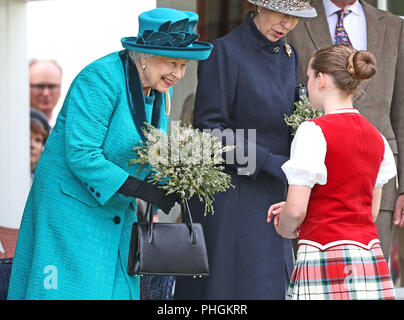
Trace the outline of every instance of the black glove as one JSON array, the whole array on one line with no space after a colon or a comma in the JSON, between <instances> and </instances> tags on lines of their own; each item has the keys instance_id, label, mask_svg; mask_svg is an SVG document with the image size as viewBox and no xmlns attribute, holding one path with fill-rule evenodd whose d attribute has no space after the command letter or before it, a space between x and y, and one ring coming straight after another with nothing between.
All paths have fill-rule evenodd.
<instances>
[{"instance_id":1,"label":"black glove","mask_svg":"<svg viewBox=\"0 0 404 320\"><path fill-rule=\"evenodd\" d=\"M289 157L283 155L273 154L268 158L268 159L264 165L264 170L273 176L280 180L285 184L289 183L288 182L286 177L284 173L281 168L282 165L288 160L289 160Z\"/></svg>"},{"instance_id":2,"label":"black glove","mask_svg":"<svg viewBox=\"0 0 404 320\"><path fill-rule=\"evenodd\" d=\"M141 199L147 202L154 204L166 214L168 214L176 202L180 203L181 199L179 195L175 193L166 196L166 191L149 182L143 181L134 177L130 176L129 177L117 192L122 194L126 196L130 196Z\"/></svg>"}]
</instances>

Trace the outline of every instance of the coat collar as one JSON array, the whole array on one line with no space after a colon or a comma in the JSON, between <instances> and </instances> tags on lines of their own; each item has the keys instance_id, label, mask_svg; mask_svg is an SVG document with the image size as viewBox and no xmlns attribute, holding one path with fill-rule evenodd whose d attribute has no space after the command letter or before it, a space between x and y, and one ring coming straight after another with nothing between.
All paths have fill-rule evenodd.
<instances>
[{"instance_id":1,"label":"coat collar","mask_svg":"<svg viewBox=\"0 0 404 320\"><path fill-rule=\"evenodd\" d=\"M385 29L385 25L383 21L385 16L383 12L366 3L365 1L361 1L365 14L366 18L367 36L368 49L374 56L377 62L379 61L382 53L383 47L383 43L386 30ZM354 104L358 103L357 102L364 93L369 85L370 81L364 81L359 87L355 96L354 100Z\"/></svg>"},{"instance_id":2,"label":"coat collar","mask_svg":"<svg viewBox=\"0 0 404 320\"><path fill-rule=\"evenodd\" d=\"M281 39L275 42L270 41L267 37L263 35L254 22L253 19L255 15L254 12L248 12L245 19L241 25L242 29L248 31L243 33L246 38L242 41L248 41L254 47L259 50L259 49L268 48L272 49L278 47L282 47L286 44L283 39Z\"/></svg>"},{"instance_id":3,"label":"coat collar","mask_svg":"<svg viewBox=\"0 0 404 320\"><path fill-rule=\"evenodd\" d=\"M365 1L361 1L365 13L366 19L367 29L367 33L368 51L372 52L377 60L378 60L382 52L383 46L383 41L385 33L385 25L383 21L385 16L382 11L379 10L366 3Z\"/></svg>"},{"instance_id":4,"label":"coat collar","mask_svg":"<svg viewBox=\"0 0 404 320\"><path fill-rule=\"evenodd\" d=\"M126 91L131 112L137 130L143 141L146 140L143 132L144 124L147 120L146 114L144 97L139 74L135 65L130 57L129 58L128 50L123 50L119 52L122 63L125 76ZM161 109L163 104L163 94L157 91L154 91L155 97L153 107L151 124L156 128L160 128L162 123L162 118L165 116Z\"/></svg>"},{"instance_id":5,"label":"coat collar","mask_svg":"<svg viewBox=\"0 0 404 320\"><path fill-rule=\"evenodd\" d=\"M324 7L321 0L316 0L318 1L314 1L312 6L316 9L317 13L317 17L312 19L305 19L304 24L307 30L314 45L316 50L318 50L324 47L328 46L332 44L332 40L328 28L328 24Z\"/></svg>"}]
</instances>

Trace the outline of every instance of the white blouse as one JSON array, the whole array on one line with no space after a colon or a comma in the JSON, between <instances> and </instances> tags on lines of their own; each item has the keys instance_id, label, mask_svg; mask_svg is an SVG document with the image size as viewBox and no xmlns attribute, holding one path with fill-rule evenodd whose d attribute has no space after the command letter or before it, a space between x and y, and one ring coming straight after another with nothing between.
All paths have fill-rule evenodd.
<instances>
[{"instance_id":1,"label":"white blouse","mask_svg":"<svg viewBox=\"0 0 404 320\"><path fill-rule=\"evenodd\" d=\"M290 160L284 163L281 167L287 178L289 185L303 185L312 188L315 184L324 185L327 183L327 169L325 165L325 160L327 144L321 128L314 123L306 121L299 126L291 145L291 153ZM394 156L390 147L384 136L382 136L385 146L385 150L384 157L382 161L376 181L375 189L381 187L397 174ZM359 113L356 109L338 110L330 113L354 112Z\"/></svg>"}]
</instances>

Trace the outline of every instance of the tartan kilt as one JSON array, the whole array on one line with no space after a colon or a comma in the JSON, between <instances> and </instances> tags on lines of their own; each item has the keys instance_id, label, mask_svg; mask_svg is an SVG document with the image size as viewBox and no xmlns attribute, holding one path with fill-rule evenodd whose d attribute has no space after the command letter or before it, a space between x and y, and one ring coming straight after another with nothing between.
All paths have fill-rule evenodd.
<instances>
[{"instance_id":1,"label":"tartan kilt","mask_svg":"<svg viewBox=\"0 0 404 320\"><path fill-rule=\"evenodd\" d=\"M379 243L375 243L370 250L353 245L341 245L335 246L323 251L313 246L307 245L299 245L297 253L297 257L294 270L291 277L286 296L287 300L360 300L364 299L375 300L395 300L394 287L391 278L388 266L385 260Z\"/></svg>"}]
</instances>

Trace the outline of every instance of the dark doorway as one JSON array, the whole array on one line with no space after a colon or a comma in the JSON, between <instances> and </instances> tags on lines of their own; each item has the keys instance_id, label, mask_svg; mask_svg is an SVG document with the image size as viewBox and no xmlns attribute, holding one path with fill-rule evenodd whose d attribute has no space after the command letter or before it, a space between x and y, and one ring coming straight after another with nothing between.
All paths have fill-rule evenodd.
<instances>
[{"instance_id":1,"label":"dark doorway","mask_svg":"<svg viewBox=\"0 0 404 320\"><path fill-rule=\"evenodd\" d=\"M197 0L197 11L199 15L198 33L200 34L200 40L205 41L211 41L224 35L230 32L242 22L247 12L254 9L255 6L251 5L248 1L244 0Z\"/></svg>"}]
</instances>

